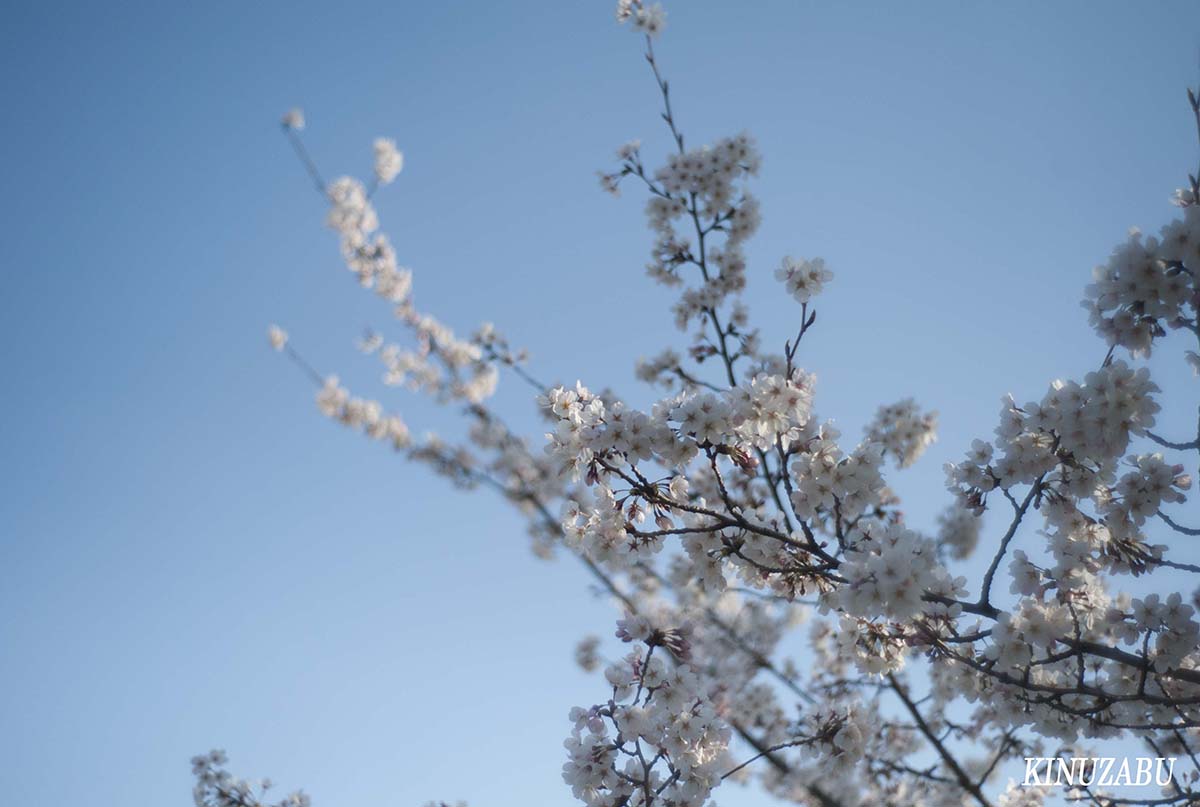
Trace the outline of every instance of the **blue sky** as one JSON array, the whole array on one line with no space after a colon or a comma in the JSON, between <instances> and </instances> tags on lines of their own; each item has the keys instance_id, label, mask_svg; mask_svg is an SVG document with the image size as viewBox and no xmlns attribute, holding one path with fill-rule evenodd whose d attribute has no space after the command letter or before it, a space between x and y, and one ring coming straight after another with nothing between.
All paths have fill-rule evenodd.
<instances>
[{"instance_id":1,"label":"blue sky","mask_svg":"<svg viewBox=\"0 0 1200 807\"><path fill-rule=\"evenodd\" d=\"M308 110L308 144L327 174L369 171L371 138L392 135L408 155L405 171L377 204L403 262L415 269L417 301L465 332L487 319L532 351L538 376L622 388L634 402L633 358L681 341L669 322L669 293L650 286L641 271L650 242L635 192L613 201L595 181L619 143L640 136L653 156L667 149L637 38L613 24L609 1L556 3L25 4L8 10L0 42L6 279L0 334L9 392L0 402L4 454L0 546L0 790L13 805L188 803L190 754L224 745L238 771L308 788L320 806L413 805L438 796L491 806L570 803L558 776L567 710L600 692L571 662L572 643L587 631L608 635L613 616L573 565L532 559L518 517L484 495L469 498L318 417L305 379L265 347L265 325L279 320L317 366L381 396L375 366L351 349L364 324L388 329L387 311L341 270L334 237L321 228L323 209L277 130L279 114L296 103ZM918 527L945 504L940 464L992 429L1002 393L1039 397L1049 380L1094 368L1104 352L1077 305L1091 269L1133 224L1155 229L1171 214L1165 200L1197 160L1183 89L1200 75L1200 16L1192 3L834 4L675 2L659 53L690 143L750 129L764 151L763 228L751 245L750 305L769 343L794 332L796 311L770 276L781 255L823 255L836 275L803 362L818 374L817 408L855 434L878 404L911 395L942 412L941 442L897 484ZM426 403L400 394L388 399L418 431L447 425ZM525 413L526 391L510 382L500 402ZM1179 361L1162 364L1162 386L1186 383ZM763 803L736 793L722 804Z\"/></svg>"}]
</instances>

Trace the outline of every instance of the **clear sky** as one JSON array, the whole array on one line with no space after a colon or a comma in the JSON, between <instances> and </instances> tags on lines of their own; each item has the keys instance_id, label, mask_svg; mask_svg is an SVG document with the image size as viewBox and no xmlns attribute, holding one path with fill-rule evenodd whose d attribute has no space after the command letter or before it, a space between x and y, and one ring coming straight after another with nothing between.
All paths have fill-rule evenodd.
<instances>
[{"instance_id":1,"label":"clear sky","mask_svg":"<svg viewBox=\"0 0 1200 807\"><path fill-rule=\"evenodd\" d=\"M610 0L535 3L299 3L11 4L0 27L3 258L0 335L8 392L0 400L0 799L8 804L107 807L190 803L189 755L224 745L237 771L308 789L319 807L409 806L437 797L496 807L571 803L559 777L568 708L600 697L598 682L573 668L571 646L585 633L610 634L613 616L571 563L533 560L518 517L484 495L467 497L317 415L306 380L265 346L265 325L278 320L321 371L339 371L355 390L384 395L374 365L351 348L364 324L390 332L387 310L342 270L334 236L321 228L323 209L277 129L280 113L298 103L309 113L308 143L327 174L369 171L371 138L393 135L407 155L405 172L377 201L403 263L415 268L417 301L464 332L489 319L533 353L538 376L622 388L634 402L633 358L679 342L666 311L671 297L642 276L650 239L635 192L613 201L594 179L620 142L640 136L651 155L667 149L637 37L614 25ZM763 228L751 244L750 303L769 343L794 332L796 310L770 275L781 255L823 256L836 273L803 363L818 374L817 409L855 434L877 405L912 394L942 413L941 441L897 485L918 528L945 504L940 465L993 428L1003 392L1038 398L1051 379L1092 369L1104 353L1077 304L1091 269L1133 224L1155 230L1171 213L1165 201L1197 159L1183 88L1200 77L1200 12L1193 3L740 3L676 0L659 53L690 143L750 129L764 151ZM426 403L395 392L388 398L417 431L446 424ZM500 401L520 410L527 396L511 380ZM722 805L764 803L723 793Z\"/></svg>"}]
</instances>

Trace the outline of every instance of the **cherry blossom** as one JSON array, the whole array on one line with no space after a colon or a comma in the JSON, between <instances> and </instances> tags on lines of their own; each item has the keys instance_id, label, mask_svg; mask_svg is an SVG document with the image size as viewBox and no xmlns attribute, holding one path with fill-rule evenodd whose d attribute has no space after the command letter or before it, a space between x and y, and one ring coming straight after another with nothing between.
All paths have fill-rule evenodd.
<instances>
[{"instance_id":1,"label":"cherry blossom","mask_svg":"<svg viewBox=\"0 0 1200 807\"><path fill-rule=\"evenodd\" d=\"M1174 217L1154 235L1128 234L1083 290L1084 308L1101 341L1083 373L1004 396L985 434L956 449L945 471L945 508L932 525L910 522L892 485L936 440L938 416L912 398L880 406L860 437L845 436L825 411L810 357L821 346L816 304L839 293L823 259L761 258L745 249L763 221L751 187L764 162L751 135L741 132L696 145L686 140L655 46L666 22L661 4L620 0L615 16L638 33L661 102L662 138L629 141L616 150L616 167L600 172L603 190L638 189L650 231L646 274L670 294L668 316L685 335L676 344L649 347L634 372L654 395L623 394L586 379L553 385L539 381L528 356L488 322L460 335L440 317L417 306L413 270L403 268L372 204L374 189L397 179L403 160L390 139L375 141L374 179L321 181L299 137L304 117L289 112L283 127L322 195L347 268L395 320L395 342L372 329L359 346L381 364L384 383L423 395L463 416L462 437L413 437L401 415L312 368L283 331L272 325L268 340L314 381L319 412L466 488L493 489L525 515L534 552L578 560L621 614L607 641L589 634L574 649L579 667L596 673L596 697L566 712L563 778L576 799L591 806L704 807L723 783L755 784L781 799L805 805L1041 805L1046 793L1004 782L1014 762L1061 748L1116 742L1180 760L1180 770L1158 799L1120 803L1196 804L1200 734L1200 629L1194 596L1197 524L1185 509L1200 446L1194 418L1180 425L1144 360L1172 351L1199 368L1196 272L1200 269L1200 190L1194 177L1175 197ZM196 758L198 806L263 805L260 786L234 780L213 755ZM775 265L775 293L799 303L799 317L782 328L756 327L741 293ZM529 388L541 426L529 438L516 433L494 405L496 386L508 377ZM1111 796L1078 790L1070 797L1109 807Z\"/></svg>"}]
</instances>

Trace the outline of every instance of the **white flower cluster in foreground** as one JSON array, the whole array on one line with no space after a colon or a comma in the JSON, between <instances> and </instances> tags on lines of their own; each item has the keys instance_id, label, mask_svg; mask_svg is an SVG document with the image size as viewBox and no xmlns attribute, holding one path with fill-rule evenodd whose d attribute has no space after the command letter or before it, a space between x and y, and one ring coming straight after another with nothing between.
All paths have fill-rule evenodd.
<instances>
[{"instance_id":1,"label":"white flower cluster in foreground","mask_svg":"<svg viewBox=\"0 0 1200 807\"><path fill-rule=\"evenodd\" d=\"M1200 208L1193 204L1183 209L1183 217L1164 226L1157 237L1144 238L1140 232L1133 230L1127 241L1115 249L1107 262L1094 270L1094 282L1087 287L1085 307L1089 310L1093 326L1110 344L1127 348L1134 356L1149 355L1154 338L1165 335L1166 329L1185 329L1194 324L1195 288L1191 269L1200 263Z\"/></svg>"},{"instance_id":2,"label":"white flower cluster in foreground","mask_svg":"<svg viewBox=\"0 0 1200 807\"><path fill-rule=\"evenodd\" d=\"M837 605L839 610L849 615L867 617L882 615L895 620L906 620L922 614L932 614L935 609L925 600L929 595L949 599L965 595L965 578L952 578L941 564L932 559L935 549L934 543L897 524L892 524L875 536L866 536L849 548L839 570L847 581L837 589ZM961 613L961 609L954 605L953 614Z\"/></svg>"},{"instance_id":3,"label":"white flower cluster in foreground","mask_svg":"<svg viewBox=\"0 0 1200 807\"><path fill-rule=\"evenodd\" d=\"M782 282L789 293L800 303L808 303L822 291L825 285L831 281L833 276L832 272L825 268L824 259L804 260L798 261L787 255L783 260L781 267L775 271L775 277Z\"/></svg>"},{"instance_id":4,"label":"white flower cluster in foreground","mask_svg":"<svg viewBox=\"0 0 1200 807\"><path fill-rule=\"evenodd\" d=\"M719 717L698 676L686 664L686 639L679 631L653 629L645 619L629 617L618 634L626 641L637 642L637 649L606 668L604 675L613 693L606 703L572 710L573 731L565 743L568 757L562 776L577 798L589 805L647 805L652 804L703 805L725 771L735 764L726 750L732 734Z\"/></svg>"}]
</instances>

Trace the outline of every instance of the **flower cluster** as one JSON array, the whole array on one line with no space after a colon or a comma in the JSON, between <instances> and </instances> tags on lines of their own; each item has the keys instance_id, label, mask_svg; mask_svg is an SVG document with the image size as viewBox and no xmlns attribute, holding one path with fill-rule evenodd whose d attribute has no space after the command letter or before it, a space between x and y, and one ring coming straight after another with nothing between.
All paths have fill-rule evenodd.
<instances>
[{"instance_id":1,"label":"flower cluster","mask_svg":"<svg viewBox=\"0 0 1200 807\"><path fill-rule=\"evenodd\" d=\"M387 138L377 138L373 144L374 156L374 174L378 182L382 184L390 184L402 170L403 164L403 155L397 148L394 140Z\"/></svg>"},{"instance_id":2,"label":"flower cluster","mask_svg":"<svg viewBox=\"0 0 1200 807\"><path fill-rule=\"evenodd\" d=\"M666 165L655 172L655 180L666 193L675 198L697 197L700 210L705 216L737 214L733 204L736 194L735 183L740 179L757 174L762 161L752 138L746 132L734 137L723 138L712 145L693 149L668 156ZM754 230L739 234L731 226L731 237L738 241L744 241Z\"/></svg>"},{"instance_id":3,"label":"flower cluster","mask_svg":"<svg viewBox=\"0 0 1200 807\"><path fill-rule=\"evenodd\" d=\"M677 137L679 151L669 156L665 165L650 173L641 160L640 144L635 141L619 148L620 171L600 174L604 188L615 192L623 178L631 176L641 179L653 193L645 211L656 239L647 273L655 280L669 286L683 285L683 270L689 266L697 273L699 284L684 290L674 308L676 323L683 330L698 317L722 332L722 341L737 336L746 355L752 355L746 340L753 336L737 332L738 319L744 319L744 312L734 310L726 324L720 324L718 311L728 298L745 288L746 261L740 246L758 229L760 218L757 200L738 184L758 172L761 160L752 138L746 133L722 139L709 146L685 150ZM721 349L698 343L692 350L708 355ZM718 236L725 237L721 245L713 240Z\"/></svg>"},{"instance_id":4,"label":"flower cluster","mask_svg":"<svg viewBox=\"0 0 1200 807\"><path fill-rule=\"evenodd\" d=\"M936 439L937 412L922 413L916 400L909 398L890 405L880 407L867 429L866 439L878 443L894 458L900 468L910 467Z\"/></svg>"},{"instance_id":5,"label":"flower cluster","mask_svg":"<svg viewBox=\"0 0 1200 807\"><path fill-rule=\"evenodd\" d=\"M1091 496L1099 479L1124 452L1133 436L1144 435L1155 423L1155 416L1160 408L1152 396L1160 389L1151 381L1146 367L1135 369L1118 359L1087 375L1083 383L1056 380L1041 401L1018 406L1010 395L1004 401L994 443L975 442L965 462L947 465L948 483L969 507L979 507L988 491L1032 482L1057 471L1057 480L1075 496Z\"/></svg>"},{"instance_id":6,"label":"flower cluster","mask_svg":"<svg viewBox=\"0 0 1200 807\"><path fill-rule=\"evenodd\" d=\"M1072 618L1069 610L1059 603L1025 599L1017 613L1001 613L993 626L989 644L982 655L994 662L1000 670L1019 671L1028 667L1034 656L1035 650L1048 651L1060 637L1072 634ZM1023 556L1015 555L1014 563L1024 560Z\"/></svg>"},{"instance_id":7,"label":"flower cluster","mask_svg":"<svg viewBox=\"0 0 1200 807\"><path fill-rule=\"evenodd\" d=\"M282 351L285 347L288 340L288 336L287 332L277 325L272 324L268 330L268 341L272 348L277 351Z\"/></svg>"},{"instance_id":8,"label":"flower cluster","mask_svg":"<svg viewBox=\"0 0 1200 807\"><path fill-rule=\"evenodd\" d=\"M702 807L724 773L735 765L727 750L732 731L724 724L696 674L686 663L671 655L667 638L672 632L651 630L643 619L633 618L621 637L639 643L638 648L604 671L613 695L606 703L571 710L572 734L564 743L569 758L563 767L563 780L570 786L575 797L589 805L673 805L679 807Z\"/></svg>"},{"instance_id":9,"label":"flower cluster","mask_svg":"<svg viewBox=\"0 0 1200 807\"><path fill-rule=\"evenodd\" d=\"M771 449L778 445L785 449L794 441L807 437L814 378L796 371L791 378L762 374L755 376L748 385L720 393L705 392L684 394L657 402L649 414L629 408L619 401L607 403L579 383L574 389L556 387L541 398L541 403L555 419L555 430L549 434L547 451L561 462L561 469L576 478L587 467L597 478L603 474L605 461L635 464L652 459L668 467L683 467L701 450L716 449L747 469L757 464L752 449Z\"/></svg>"},{"instance_id":10,"label":"flower cluster","mask_svg":"<svg viewBox=\"0 0 1200 807\"><path fill-rule=\"evenodd\" d=\"M874 535L867 535L851 547L840 569L847 582L837 590L836 605L847 614L866 617L884 615L895 620L910 619L935 607L928 601L929 596L952 599L964 592L965 578L954 578L937 562L935 547L931 542L912 531L894 524Z\"/></svg>"},{"instance_id":11,"label":"flower cluster","mask_svg":"<svg viewBox=\"0 0 1200 807\"><path fill-rule=\"evenodd\" d=\"M1024 786L1011 779L1006 789L1000 796L996 807L1042 807L1045 801L1046 791L1041 788Z\"/></svg>"},{"instance_id":12,"label":"flower cluster","mask_svg":"<svg viewBox=\"0 0 1200 807\"><path fill-rule=\"evenodd\" d=\"M653 384L670 388L680 379L683 374L681 356L673 349L669 348L650 358L640 358L637 362L635 368L635 374L638 379L646 383Z\"/></svg>"},{"instance_id":13,"label":"flower cluster","mask_svg":"<svg viewBox=\"0 0 1200 807\"><path fill-rule=\"evenodd\" d=\"M938 516L937 542L948 554L951 559L961 560L970 556L979 542L982 526L982 520L976 513L956 505L951 505Z\"/></svg>"},{"instance_id":14,"label":"flower cluster","mask_svg":"<svg viewBox=\"0 0 1200 807\"><path fill-rule=\"evenodd\" d=\"M302 131L305 127L305 120L303 110L297 107L289 110L281 119L281 124L285 130Z\"/></svg>"},{"instance_id":15,"label":"flower cluster","mask_svg":"<svg viewBox=\"0 0 1200 807\"><path fill-rule=\"evenodd\" d=\"M685 397L669 410L669 418L678 424L679 432L694 437L698 443L716 445L724 444L749 446L767 450L778 444L785 449L794 441L805 436L810 419L814 376L796 372L792 377L762 374L756 375L747 385L725 394L701 393Z\"/></svg>"},{"instance_id":16,"label":"flower cluster","mask_svg":"<svg viewBox=\"0 0 1200 807\"><path fill-rule=\"evenodd\" d=\"M798 456L791 466L794 489L790 497L795 513L802 518L814 518L834 514L837 520L851 521L882 504L887 494L881 471L884 450L878 442L870 441L860 444L847 456L837 444L839 432L827 423L821 427L815 440L810 443L807 452Z\"/></svg>"},{"instance_id":17,"label":"flower cluster","mask_svg":"<svg viewBox=\"0 0 1200 807\"><path fill-rule=\"evenodd\" d=\"M192 772L196 779L193 795L196 807L311 807L310 797L302 791L293 792L272 803L266 800L266 793L273 787L269 779L251 780L236 778L224 766L228 760L223 750L214 750L208 753L191 758Z\"/></svg>"},{"instance_id":18,"label":"flower cluster","mask_svg":"<svg viewBox=\"0 0 1200 807\"><path fill-rule=\"evenodd\" d=\"M343 176L330 184L327 190L330 207L326 220L328 226L340 235L343 257L349 270L354 273L364 288L373 288L378 295L389 302L400 305L408 298L412 287L412 271L399 266L396 254L386 235L377 232L379 221L366 189L360 181Z\"/></svg>"},{"instance_id":19,"label":"flower cluster","mask_svg":"<svg viewBox=\"0 0 1200 807\"><path fill-rule=\"evenodd\" d=\"M340 236L344 261L364 288L372 288L378 296L393 304L396 317L412 331L416 344L412 350L393 345L370 344L371 353L377 349L385 366L384 381L391 385L405 385L445 398L478 403L495 393L497 375L495 346L504 340L490 327L481 328L474 340L460 339L451 328L432 315L417 309L412 300L413 276L411 270L400 266L395 251L385 233L378 232L379 219L370 201L370 194L360 181L345 176L330 184L325 192L331 205L326 221ZM385 184L395 179L402 167L403 158L392 140L380 137L374 144L376 181ZM517 360L509 354L508 364Z\"/></svg>"},{"instance_id":20,"label":"flower cluster","mask_svg":"<svg viewBox=\"0 0 1200 807\"><path fill-rule=\"evenodd\" d=\"M648 36L654 37L661 33L666 24L666 12L660 3L649 4L639 0L618 0L616 12L616 19L620 24L631 20L634 29L643 32Z\"/></svg>"},{"instance_id":21,"label":"flower cluster","mask_svg":"<svg viewBox=\"0 0 1200 807\"><path fill-rule=\"evenodd\" d=\"M1087 287L1085 304L1095 329L1109 344L1124 347L1134 355L1149 355L1154 338L1165 336L1167 328L1179 328L1195 322L1197 299L1193 269L1200 267L1200 208L1193 204L1184 208L1183 217L1163 227L1158 238L1144 238L1139 231L1132 231L1127 241L1115 249L1105 264L1094 269L1094 283Z\"/></svg>"},{"instance_id":22,"label":"flower cluster","mask_svg":"<svg viewBox=\"0 0 1200 807\"><path fill-rule=\"evenodd\" d=\"M337 376L330 376L317 395L317 405L322 414L355 429L360 429L371 439L390 442L397 450L407 448L411 442L409 431L403 420L398 415L385 415L381 404L377 401L352 397L347 389L341 386Z\"/></svg>"},{"instance_id":23,"label":"flower cluster","mask_svg":"<svg viewBox=\"0 0 1200 807\"><path fill-rule=\"evenodd\" d=\"M597 653L600 641L598 636L588 636L581 640L577 645L575 651L575 660L578 666L586 672L591 672L599 668L600 663L600 659Z\"/></svg>"},{"instance_id":24,"label":"flower cluster","mask_svg":"<svg viewBox=\"0 0 1200 807\"><path fill-rule=\"evenodd\" d=\"M1158 512L1164 503L1181 503L1186 499L1183 492L1191 487L1191 476L1185 473L1183 464L1167 464L1160 452L1130 457L1130 463L1134 470L1124 474L1109 492L1111 496L1101 507L1111 530L1117 522L1125 526L1124 533L1128 534Z\"/></svg>"},{"instance_id":25,"label":"flower cluster","mask_svg":"<svg viewBox=\"0 0 1200 807\"><path fill-rule=\"evenodd\" d=\"M891 630L887 626L868 620L843 615L837 628L833 633L837 643L839 657L852 659L858 670L865 675L876 676L897 672L904 666L907 647L904 637Z\"/></svg>"},{"instance_id":26,"label":"flower cluster","mask_svg":"<svg viewBox=\"0 0 1200 807\"><path fill-rule=\"evenodd\" d=\"M849 708L842 710L833 710L828 712L816 711L806 717L797 733L808 741L799 743L805 750L805 755L812 759L830 763L837 768L850 768L863 759L869 738L875 733L877 727L872 725L867 715L861 709Z\"/></svg>"},{"instance_id":27,"label":"flower cluster","mask_svg":"<svg viewBox=\"0 0 1200 807\"><path fill-rule=\"evenodd\" d=\"M784 283L786 289L798 302L806 304L823 290L824 286L832 280L834 274L825 267L825 261L820 258L798 261L790 256L786 256L775 273L776 279Z\"/></svg>"},{"instance_id":28,"label":"flower cluster","mask_svg":"<svg viewBox=\"0 0 1200 807\"><path fill-rule=\"evenodd\" d=\"M1109 609L1106 618L1109 625L1114 626L1122 641L1128 644L1137 644L1147 633L1155 636L1153 663L1156 671L1163 672L1178 666L1187 658L1195 655L1200 638L1200 624L1195 617L1195 608L1183 602L1180 593L1169 594L1164 601L1158 594L1152 593L1143 598L1133 598L1128 611L1118 608Z\"/></svg>"}]
</instances>

